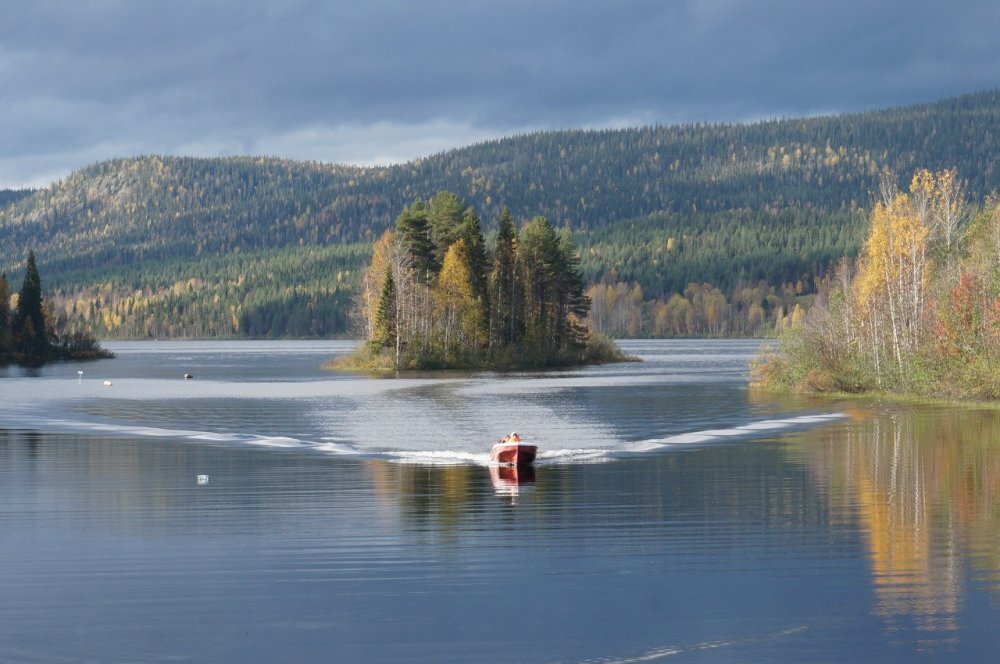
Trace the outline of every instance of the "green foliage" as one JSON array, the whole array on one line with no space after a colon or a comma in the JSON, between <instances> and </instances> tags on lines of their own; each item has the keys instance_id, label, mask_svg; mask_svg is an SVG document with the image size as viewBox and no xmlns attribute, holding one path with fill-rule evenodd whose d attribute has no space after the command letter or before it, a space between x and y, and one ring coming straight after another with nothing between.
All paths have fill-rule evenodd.
<instances>
[{"instance_id":1,"label":"green foliage","mask_svg":"<svg viewBox=\"0 0 1000 664\"><path fill-rule=\"evenodd\" d=\"M13 350L12 343L10 301L9 285L5 273L0 273L0 364L4 363L8 361Z\"/></svg>"},{"instance_id":2,"label":"green foliage","mask_svg":"<svg viewBox=\"0 0 1000 664\"><path fill-rule=\"evenodd\" d=\"M823 392L874 392L951 398L1000 400L1000 288L994 276L1000 268L1000 203L994 200L975 216L970 232L947 237L920 216L920 206L910 206L908 197L896 195L890 207L878 202L872 213L872 230L855 270L844 261L834 276L825 281L803 324L782 334L778 350L755 359L751 382L772 389ZM914 181L914 200L922 187L933 195L951 181L947 171ZM919 262L926 253L940 258L940 264ZM945 242L950 244L946 253L940 250ZM925 249L923 238L932 239Z\"/></svg>"},{"instance_id":3,"label":"green foliage","mask_svg":"<svg viewBox=\"0 0 1000 664\"><path fill-rule=\"evenodd\" d=\"M517 278L516 263L517 265L516 232L509 211L504 208L499 222L495 240L491 271L489 276L490 328L490 345L509 346L519 341L523 332L522 295Z\"/></svg>"},{"instance_id":4,"label":"green foliage","mask_svg":"<svg viewBox=\"0 0 1000 664\"><path fill-rule=\"evenodd\" d=\"M717 287L732 304L736 286L763 281L773 287L811 281L843 256L856 254L863 237L863 213L883 166L908 175L919 163L935 169L955 165L975 200L998 188L995 156L1000 150L1000 90L923 105L850 115L736 125L701 124L598 131L542 132L487 142L390 167L360 168L254 157L203 159L149 156L103 162L81 170L47 188L31 192L0 192L0 270L18 278L21 247L36 247L57 300L79 317L100 299L99 334L114 336L309 336L347 333L349 285L336 282L334 275L350 272L353 285L373 241L396 222L395 214L419 196L430 202L410 207L418 225L409 241L426 244L417 252L427 273L436 272L471 205L485 221L497 219L506 208L518 219L542 215L557 229L571 228L581 249L581 272L585 283L639 284L648 302L667 301L693 283ZM309 257L301 268L280 270L286 281L245 271L295 260L311 250L323 254L323 269ZM119 301L139 291L156 301L137 314ZM228 285L238 280L260 284L266 296ZM195 279L191 292L167 293ZM313 308L307 315L292 311L303 301Z\"/></svg>"},{"instance_id":5,"label":"green foliage","mask_svg":"<svg viewBox=\"0 0 1000 664\"><path fill-rule=\"evenodd\" d=\"M51 353L42 306L42 296L41 281L34 252L29 251L26 261L25 273L19 294L17 307L13 323L13 331L15 354L25 358L48 359Z\"/></svg>"},{"instance_id":6,"label":"green foliage","mask_svg":"<svg viewBox=\"0 0 1000 664\"><path fill-rule=\"evenodd\" d=\"M589 299L584 295L578 257L567 232L558 233L544 217L536 217L516 237L509 213L501 218L494 255L489 257L476 213L451 194L439 193L432 201L427 216L439 220L430 242L434 255L442 254L441 267L435 275L426 274L425 244L414 230L414 205L404 209L397 223L398 239L388 235L380 240L367 275L384 273L381 295L376 299L369 294L358 299L358 320L375 320L366 348L347 361L348 366L373 368L391 363L392 368L504 368L550 366L622 359L611 341L597 341L582 322L589 310ZM440 242L452 243L441 254ZM437 205L443 205L444 214L436 214Z\"/></svg>"},{"instance_id":7,"label":"green foliage","mask_svg":"<svg viewBox=\"0 0 1000 664\"><path fill-rule=\"evenodd\" d=\"M34 252L29 251L26 261L22 286L18 294L16 311L11 317L9 288L5 273L0 275L0 364L12 361L25 365L40 365L52 360L73 359L94 359L111 355L101 349L89 331L69 324L65 316L57 316L48 302L43 300L40 276Z\"/></svg>"},{"instance_id":8,"label":"green foliage","mask_svg":"<svg viewBox=\"0 0 1000 664\"><path fill-rule=\"evenodd\" d=\"M370 342L372 349L378 351L395 346L397 337L396 318L396 290L391 271L387 271L378 303L375 320L374 335Z\"/></svg>"},{"instance_id":9,"label":"green foliage","mask_svg":"<svg viewBox=\"0 0 1000 664\"><path fill-rule=\"evenodd\" d=\"M419 197L413 204L403 210L396 221L396 230L400 237L413 261L413 268L427 280L440 269L440 262L435 255L435 245L431 237L431 229L427 207Z\"/></svg>"},{"instance_id":10,"label":"green foliage","mask_svg":"<svg viewBox=\"0 0 1000 664\"><path fill-rule=\"evenodd\" d=\"M589 322L597 329L611 336L633 338L704 337L728 338L739 337L768 337L800 321L813 295L803 295L804 283L782 284L779 289L762 281L755 283L738 283L728 295L709 283L690 283L682 292L648 300L640 284L622 282L593 284L584 292L591 302Z\"/></svg>"}]
</instances>

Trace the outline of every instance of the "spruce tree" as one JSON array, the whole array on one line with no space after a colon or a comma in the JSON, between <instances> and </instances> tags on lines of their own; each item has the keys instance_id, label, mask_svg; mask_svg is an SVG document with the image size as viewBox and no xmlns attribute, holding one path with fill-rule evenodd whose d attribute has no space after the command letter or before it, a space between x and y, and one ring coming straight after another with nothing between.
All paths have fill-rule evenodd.
<instances>
[{"instance_id":1,"label":"spruce tree","mask_svg":"<svg viewBox=\"0 0 1000 664\"><path fill-rule=\"evenodd\" d=\"M517 279L516 266L516 232L508 209L504 207L498 226L494 251L492 270L490 276L490 299L491 309L490 324L493 343L502 346L510 345L520 339L519 330L520 284Z\"/></svg>"},{"instance_id":2,"label":"spruce tree","mask_svg":"<svg viewBox=\"0 0 1000 664\"><path fill-rule=\"evenodd\" d=\"M396 322L396 291L391 269L386 274L377 308L374 324L374 335L372 339L372 345L378 350L393 347L396 343L397 327Z\"/></svg>"},{"instance_id":3,"label":"spruce tree","mask_svg":"<svg viewBox=\"0 0 1000 664\"><path fill-rule=\"evenodd\" d=\"M11 352L11 322L9 302L10 300L9 288L6 273L0 274L0 362L5 362L9 359Z\"/></svg>"},{"instance_id":4,"label":"spruce tree","mask_svg":"<svg viewBox=\"0 0 1000 664\"><path fill-rule=\"evenodd\" d=\"M439 191L430 201L428 212L428 219L430 227L430 236L433 243L435 262L438 267L442 265L444 257L451 245L458 239L462 220L467 208L455 194L445 191Z\"/></svg>"},{"instance_id":5,"label":"spruce tree","mask_svg":"<svg viewBox=\"0 0 1000 664\"><path fill-rule=\"evenodd\" d=\"M413 268L421 280L425 282L430 282L439 270L440 264L435 258L434 246L432 241L427 208L424 202L418 198L414 203L400 214L396 221L396 228L405 248L412 260Z\"/></svg>"},{"instance_id":6,"label":"spruce tree","mask_svg":"<svg viewBox=\"0 0 1000 664\"><path fill-rule=\"evenodd\" d=\"M51 349L47 337L42 304L41 283L34 252L30 250L26 262L26 270L19 296L14 326L14 335L17 352L30 361L43 361L48 358Z\"/></svg>"},{"instance_id":7,"label":"spruce tree","mask_svg":"<svg viewBox=\"0 0 1000 664\"><path fill-rule=\"evenodd\" d=\"M518 275L523 285L524 307L525 343L530 351L544 356L554 349L554 333L558 324L557 316L558 300L556 273L560 256L558 249L558 236L547 218L539 216L533 219L521 233L518 242Z\"/></svg>"},{"instance_id":8,"label":"spruce tree","mask_svg":"<svg viewBox=\"0 0 1000 664\"><path fill-rule=\"evenodd\" d=\"M565 345L580 347L585 345L589 332L583 322L590 312L590 300L585 293L583 278L579 268L581 260L572 242L570 232L566 228L559 234L558 249L559 256L557 280L563 308L560 323L559 337Z\"/></svg>"},{"instance_id":9,"label":"spruce tree","mask_svg":"<svg viewBox=\"0 0 1000 664\"><path fill-rule=\"evenodd\" d=\"M489 300L488 277L489 267L485 242L479 218L474 209L468 208L463 216L459 231L459 239L464 241L468 255L468 260L471 273L470 279L474 298L478 301L479 317L485 327L487 323L487 314L489 310Z\"/></svg>"}]
</instances>

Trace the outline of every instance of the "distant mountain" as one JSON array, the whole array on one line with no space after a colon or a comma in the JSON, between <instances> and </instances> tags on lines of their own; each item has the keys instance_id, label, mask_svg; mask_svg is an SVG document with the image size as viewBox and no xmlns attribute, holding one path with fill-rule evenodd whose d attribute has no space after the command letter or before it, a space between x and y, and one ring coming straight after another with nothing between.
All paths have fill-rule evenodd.
<instances>
[{"instance_id":1,"label":"distant mountain","mask_svg":"<svg viewBox=\"0 0 1000 664\"><path fill-rule=\"evenodd\" d=\"M101 162L35 192L0 192L0 269L16 275L25 250L33 248L61 307L92 321L100 335L314 335L346 332L346 302L369 245L411 200L448 189L470 202L489 229L505 205L521 220L538 214L573 230L589 280L638 281L647 297L665 297L692 282L707 282L728 291L739 282L763 280L776 284L806 280L840 256L857 251L863 210L883 166L907 178L917 168L956 167L976 199L1000 188L996 157L1000 152L1000 90L921 105L836 116L727 125L701 124L613 130L541 132L485 142L391 167L364 168L256 157L207 159L151 156Z\"/></svg>"}]
</instances>

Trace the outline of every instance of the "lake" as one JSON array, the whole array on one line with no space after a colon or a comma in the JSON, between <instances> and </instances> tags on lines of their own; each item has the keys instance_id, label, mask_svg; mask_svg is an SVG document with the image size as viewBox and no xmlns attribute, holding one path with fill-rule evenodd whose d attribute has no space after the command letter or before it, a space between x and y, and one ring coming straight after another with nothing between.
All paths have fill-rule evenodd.
<instances>
[{"instance_id":1,"label":"lake","mask_svg":"<svg viewBox=\"0 0 1000 664\"><path fill-rule=\"evenodd\" d=\"M552 372L425 374L390 380L323 371L322 362L353 347L348 342L134 342L109 344L117 359L0 371L0 662L279 661L541 662L759 661L987 661L1000 649L1000 410L773 397L746 389L747 365L757 341L629 341L621 346L645 361ZM514 428L540 448L535 467L518 470L488 466L489 444Z\"/></svg>"}]
</instances>

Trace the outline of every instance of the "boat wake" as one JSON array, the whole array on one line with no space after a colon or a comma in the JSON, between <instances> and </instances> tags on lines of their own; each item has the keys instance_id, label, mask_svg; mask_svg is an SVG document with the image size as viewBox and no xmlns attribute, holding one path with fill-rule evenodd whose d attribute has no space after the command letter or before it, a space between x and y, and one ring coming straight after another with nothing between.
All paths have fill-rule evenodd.
<instances>
[{"instance_id":1,"label":"boat wake","mask_svg":"<svg viewBox=\"0 0 1000 664\"><path fill-rule=\"evenodd\" d=\"M402 463L426 465L490 465L489 449L492 441L469 441L465 449L400 449L329 437L312 440L287 436L262 435L253 433L201 431L54 418L42 419L34 418L31 426L22 428L49 432L176 440L221 446L303 451L336 456L350 456L362 459L381 459ZM717 443L756 439L818 426L845 419L845 414L837 412L755 421L728 428L716 428L636 441L621 441L603 440L588 447L547 449L544 441L527 441L539 446L536 465L598 463L631 457L653 455L670 450L700 447Z\"/></svg>"}]
</instances>

